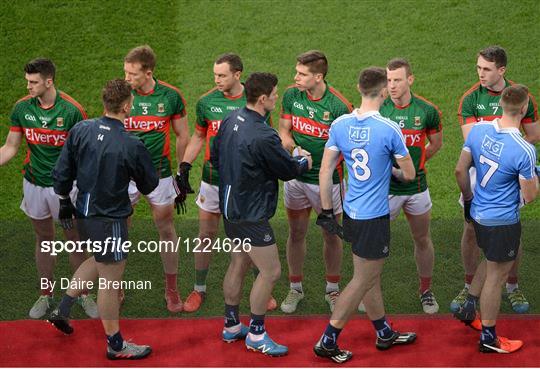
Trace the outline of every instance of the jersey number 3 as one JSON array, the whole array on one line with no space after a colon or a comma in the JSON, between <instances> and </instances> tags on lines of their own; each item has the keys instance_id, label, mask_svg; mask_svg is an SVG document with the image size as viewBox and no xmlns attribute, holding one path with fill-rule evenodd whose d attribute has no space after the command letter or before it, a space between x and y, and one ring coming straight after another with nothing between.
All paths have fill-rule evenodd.
<instances>
[{"instance_id":1,"label":"jersey number 3","mask_svg":"<svg viewBox=\"0 0 540 369\"><path fill-rule=\"evenodd\" d=\"M361 181L365 181L369 179L371 175L371 171L367 164L369 160L369 156L366 150L356 148L351 151L351 157L354 161L352 165L352 170L353 168L355 178Z\"/></svg>"},{"instance_id":2,"label":"jersey number 3","mask_svg":"<svg viewBox=\"0 0 540 369\"><path fill-rule=\"evenodd\" d=\"M481 187L485 187L491 178L498 168L500 164L496 162L490 159L489 159L482 155L480 155L479 158L479 162L482 164L486 164L490 167L489 168L482 179L480 183Z\"/></svg>"}]
</instances>

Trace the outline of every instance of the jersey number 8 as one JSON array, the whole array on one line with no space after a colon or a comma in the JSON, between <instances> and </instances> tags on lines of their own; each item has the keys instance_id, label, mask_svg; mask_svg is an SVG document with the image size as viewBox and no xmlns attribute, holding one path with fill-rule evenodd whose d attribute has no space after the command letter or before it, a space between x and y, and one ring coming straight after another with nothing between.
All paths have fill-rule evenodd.
<instances>
[{"instance_id":1,"label":"jersey number 8","mask_svg":"<svg viewBox=\"0 0 540 369\"><path fill-rule=\"evenodd\" d=\"M355 161L352 165L352 170L353 168L355 178L361 181L365 181L369 179L371 175L371 170L367 165L369 160L369 156L366 150L356 148L351 151L351 158ZM362 171L359 174L359 168Z\"/></svg>"}]
</instances>

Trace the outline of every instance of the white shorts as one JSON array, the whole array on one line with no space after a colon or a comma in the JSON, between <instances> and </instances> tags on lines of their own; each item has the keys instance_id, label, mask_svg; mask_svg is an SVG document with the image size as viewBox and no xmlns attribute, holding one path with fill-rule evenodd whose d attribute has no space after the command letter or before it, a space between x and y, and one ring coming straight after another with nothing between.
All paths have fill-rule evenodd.
<instances>
[{"instance_id":1,"label":"white shorts","mask_svg":"<svg viewBox=\"0 0 540 369\"><path fill-rule=\"evenodd\" d=\"M176 198L176 192L173 185L173 177L160 178L158 186L149 194L145 196L151 205L168 205L174 203L174 199ZM141 194L138 190L134 181L130 181L128 189L129 195L130 200L133 205L138 203L139 199L140 201Z\"/></svg>"},{"instance_id":2,"label":"white shorts","mask_svg":"<svg viewBox=\"0 0 540 369\"><path fill-rule=\"evenodd\" d=\"M470 180L471 191L473 195L474 195L476 183L476 168L472 166L469 170ZM522 208L525 204L525 202L521 190L520 193L520 201L519 208ZM460 192L460 196L458 201L462 208L463 206L463 196Z\"/></svg>"},{"instance_id":3,"label":"white shorts","mask_svg":"<svg viewBox=\"0 0 540 369\"><path fill-rule=\"evenodd\" d=\"M219 187L216 185L212 185L202 181L201 182L199 193L196 199L196 203L199 207L201 209L207 212L220 214L219 199Z\"/></svg>"},{"instance_id":4,"label":"white shorts","mask_svg":"<svg viewBox=\"0 0 540 369\"><path fill-rule=\"evenodd\" d=\"M30 182L25 178L23 178L23 199L19 208L31 219L40 220L46 219L51 217L55 220L58 220L59 206L59 197L54 191L53 187L43 187L35 185ZM75 205L78 191L75 182L70 193L71 200Z\"/></svg>"},{"instance_id":5,"label":"white shorts","mask_svg":"<svg viewBox=\"0 0 540 369\"><path fill-rule=\"evenodd\" d=\"M293 179L284 183L284 199L285 207L292 210L300 210L308 208L312 208L319 214L321 211L320 189L318 185L301 182L295 179ZM339 214L343 212L342 207L342 197L345 193L344 182L340 184L334 184L332 187L333 209L335 214Z\"/></svg>"},{"instance_id":6,"label":"white shorts","mask_svg":"<svg viewBox=\"0 0 540 369\"><path fill-rule=\"evenodd\" d=\"M429 188L424 191L413 195L389 195L390 219L392 220L396 219L399 215L402 208L403 208L404 212L411 215L420 215L424 214L432 208L432 203L429 192Z\"/></svg>"}]
</instances>

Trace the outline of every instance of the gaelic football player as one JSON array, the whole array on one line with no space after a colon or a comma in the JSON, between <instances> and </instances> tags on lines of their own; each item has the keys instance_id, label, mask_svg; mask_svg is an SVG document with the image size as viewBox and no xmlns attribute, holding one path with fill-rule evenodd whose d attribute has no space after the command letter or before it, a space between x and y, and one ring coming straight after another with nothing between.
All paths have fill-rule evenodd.
<instances>
[{"instance_id":1,"label":"gaelic football player","mask_svg":"<svg viewBox=\"0 0 540 369\"><path fill-rule=\"evenodd\" d=\"M53 190L53 181L51 173L70 130L77 122L87 118L86 112L80 104L71 97L54 86L56 68L51 60L42 58L31 60L24 68L28 94L17 102L11 115L11 127L5 143L0 150L0 165L4 165L16 155L24 137L28 148L23 170L23 198L20 208L30 218L36 238L35 251L36 265L41 287L41 295L29 311L29 317L36 319L43 317L53 302L52 283L56 257L40 250L41 242L55 240L55 231L54 220L58 220L59 204L58 199ZM96 304L86 291L78 300L88 316L94 318L99 317ZM86 258L86 254L73 252L68 255L73 272ZM79 238L75 229L64 229L65 239L75 241ZM76 190L71 195L76 197Z\"/></svg>"},{"instance_id":2,"label":"gaelic football player","mask_svg":"<svg viewBox=\"0 0 540 369\"><path fill-rule=\"evenodd\" d=\"M173 221L173 215L175 204L178 212L184 205L186 194L178 191L171 169L170 140L170 131L173 130L176 136L175 144L177 159L180 163L189 139L189 132L185 101L181 93L176 87L155 78L153 73L156 65L156 55L148 45L133 48L124 59L125 80L132 86L134 99L130 115L125 121L126 130L134 134L141 139L152 155L154 166L160 177L160 182L157 188L145 197L150 205L154 221L161 241L171 241L176 245L177 237ZM180 312L184 308L177 289L178 255L177 250L163 248L160 252L165 276L165 297L167 308L170 312ZM136 204L139 200L141 195L134 182L131 182L129 192L132 204Z\"/></svg>"}]
</instances>

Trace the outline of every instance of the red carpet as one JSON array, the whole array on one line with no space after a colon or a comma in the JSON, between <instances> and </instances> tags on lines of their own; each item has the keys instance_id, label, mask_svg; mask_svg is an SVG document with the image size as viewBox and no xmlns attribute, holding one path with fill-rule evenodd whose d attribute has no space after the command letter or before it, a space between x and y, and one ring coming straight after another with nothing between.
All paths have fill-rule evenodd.
<instances>
[{"instance_id":1,"label":"red carpet","mask_svg":"<svg viewBox=\"0 0 540 369\"><path fill-rule=\"evenodd\" d=\"M121 325L124 338L151 345L154 351L146 360L109 362L105 357L105 341L100 321L94 320L80 320L72 322L76 332L69 337L59 333L46 322L25 320L0 322L1 366L75 366L113 366L124 367L128 366L249 367L308 367L333 366L332 362L313 356L312 347L326 326L328 317L268 317L267 328L273 339L289 347L289 356L277 358L267 357L258 353L248 352L242 342L227 344L221 341L223 318L122 320ZM363 317L350 321L340 337L340 346L354 352L354 358L343 366L418 367L450 366L471 367L530 367L540 365L540 315L519 316L511 315L500 317L496 331L501 335L524 340L524 347L519 351L510 355L492 354L482 354L477 351L478 333L454 320L448 314L431 317L410 316L391 316L390 321L397 330L418 332L418 340L410 346L398 346L384 352L376 351L374 344L374 333L371 323Z\"/></svg>"}]
</instances>

